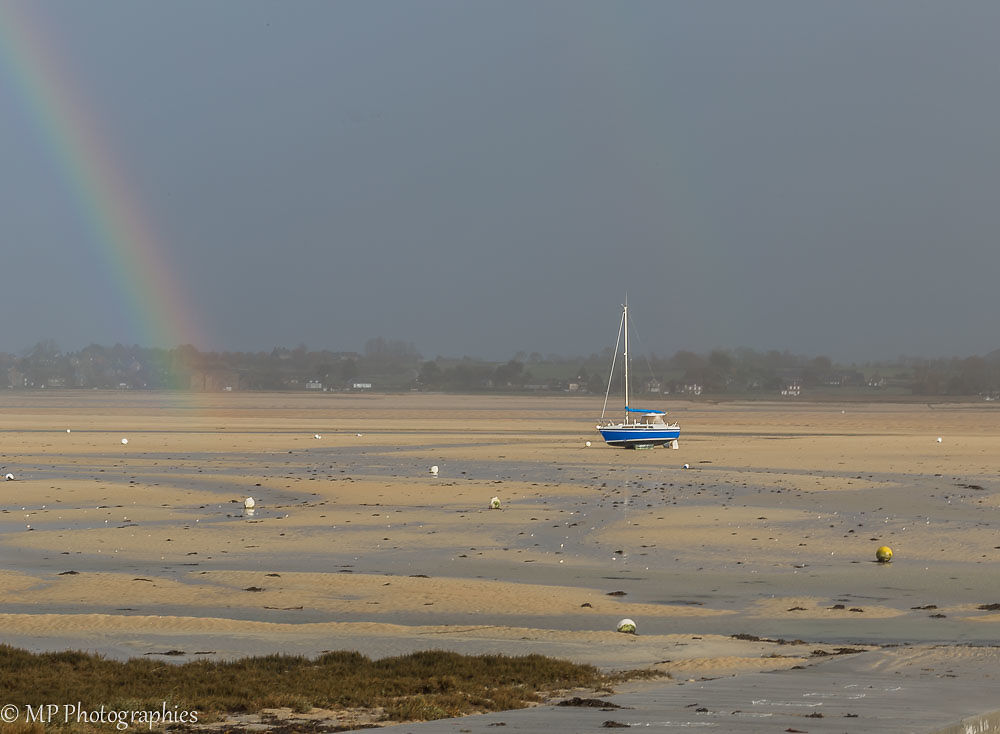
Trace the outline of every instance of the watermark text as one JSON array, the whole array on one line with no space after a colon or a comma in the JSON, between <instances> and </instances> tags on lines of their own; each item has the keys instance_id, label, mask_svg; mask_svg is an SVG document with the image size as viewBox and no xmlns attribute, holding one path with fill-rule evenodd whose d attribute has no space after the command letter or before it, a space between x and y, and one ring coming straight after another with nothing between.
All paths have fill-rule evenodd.
<instances>
[{"instance_id":1,"label":"watermark text","mask_svg":"<svg viewBox=\"0 0 1000 734\"><path fill-rule=\"evenodd\" d=\"M97 707L86 707L81 701L74 704L57 704L53 703L33 705L26 704L22 705L8 704L0 706L0 721L7 723L17 722L46 724L63 723L107 724L122 732L133 727L144 727L150 730L161 725L185 723L192 724L198 722L198 711L181 709L179 705L170 706L164 701L159 709L133 710L125 710L108 707L104 705Z\"/></svg>"}]
</instances>

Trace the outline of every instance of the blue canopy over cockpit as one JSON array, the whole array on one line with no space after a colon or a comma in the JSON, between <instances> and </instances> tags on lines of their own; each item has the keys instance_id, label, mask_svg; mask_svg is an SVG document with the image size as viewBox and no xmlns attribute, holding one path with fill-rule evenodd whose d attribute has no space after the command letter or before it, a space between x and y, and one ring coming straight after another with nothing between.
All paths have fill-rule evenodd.
<instances>
[{"instance_id":1,"label":"blue canopy over cockpit","mask_svg":"<svg viewBox=\"0 0 1000 734\"><path fill-rule=\"evenodd\" d=\"M630 413L652 414L655 415L664 415L667 414L663 411L652 409L641 409L631 408L626 405L626 411Z\"/></svg>"}]
</instances>

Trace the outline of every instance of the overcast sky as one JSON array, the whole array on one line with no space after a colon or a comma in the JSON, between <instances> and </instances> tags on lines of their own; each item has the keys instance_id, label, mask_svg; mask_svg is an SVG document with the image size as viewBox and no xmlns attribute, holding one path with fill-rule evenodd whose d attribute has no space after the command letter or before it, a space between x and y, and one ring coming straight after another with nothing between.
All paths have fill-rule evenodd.
<instances>
[{"instance_id":1,"label":"overcast sky","mask_svg":"<svg viewBox=\"0 0 1000 734\"><path fill-rule=\"evenodd\" d=\"M170 297L195 314L199 333L173 333L201 348L257 351L279 346L359 350L375 336L413 342L423 354L507 359L517 351L587 355L612 345L626 291L643 348L662 354L744 346L851 360L983 354L999 347L1000 255L1000 3L892 1L783 2L385 1L1 1L8 33L25 17L50 47L35 49L53 66L32 73L59 95L58 78L84 100L104 150L100 158L119 173L173 278ZM68 351L95 342L164 346L125 313L134 305L110 263L107 237L87 217L86 169L70 179L58 135L33 103L23 52L0 58L0 350L17 351L47 337Z\"/></svg>"}]
</instances>

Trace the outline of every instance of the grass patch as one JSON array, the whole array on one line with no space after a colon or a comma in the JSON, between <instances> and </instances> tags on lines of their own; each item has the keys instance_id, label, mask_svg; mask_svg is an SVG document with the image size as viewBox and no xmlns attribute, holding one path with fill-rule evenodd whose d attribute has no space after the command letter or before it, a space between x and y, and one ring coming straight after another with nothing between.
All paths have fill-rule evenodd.
<instances>
[{"instance_id":1,"label":"grass patch","mask_svg":"<svg viewBox=\"0 0 1000 734\"><path fill-rule=\"evenodd\" d=\"M118 661L83 652L34 653L0 644L0 686L5 702L21 706L80 701L84 708L98 709L101 705L118 710L159 710L163 704L198 711L200 722L228 713L257 713L263 709L288 707L301 713L314 708L331 709L382 709L385 721L427 720L473 713L521 708L541 700L543 693L579 687L600 687L612 680L593 667L535 655L512 657L497 655L467 656L440 650L374 660L355 652L328 652L314 659L288 655L271 655L227 661L196 660L179 664L145 658ZM14 726L10 734L32 731Z\"/></svg>"}]
</instances>

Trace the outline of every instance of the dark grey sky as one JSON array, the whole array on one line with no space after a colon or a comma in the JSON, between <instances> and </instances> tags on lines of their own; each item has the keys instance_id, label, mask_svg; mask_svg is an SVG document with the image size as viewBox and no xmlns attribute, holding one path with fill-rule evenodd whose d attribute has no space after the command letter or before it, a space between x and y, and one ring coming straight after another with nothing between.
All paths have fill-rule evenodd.
<instances>
[{"instance_id":1,"label":"dark grey sky","mask_svg":"<svg viewBox=\"0 0 1000 734\"><path fill-rule=\"evenodd\" d=\"M252 350L306 343L310 348L359 349L374 335L414 342L423 354L510 358L517 350L586 355L612 345L621 302L627 290L643 346L659 353L741 346L828 355L838 360L982 354L1000 346L995 320L1000 253L1000 7L997 2L840 1L734 2L372 2L8 2L0 20L17 33L16 17L30 16L53 66L35 82L64 73L97 122L100 137L175 275L170 298L187 302L200 332L186 335L202 348ZM92 343L149 343L97 230L88 224L86 196L67 174L57 136L33 106L23 57L0 54L0 349L15 351L46 337L71 350Z\"/></svg>"}]
</instances>

